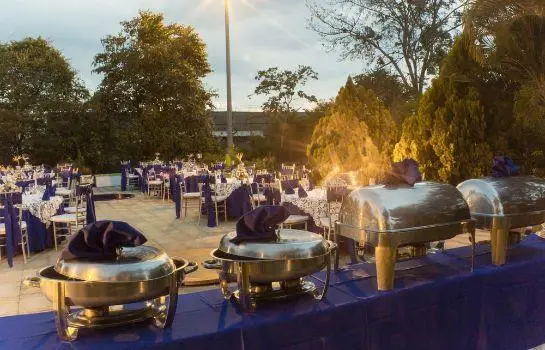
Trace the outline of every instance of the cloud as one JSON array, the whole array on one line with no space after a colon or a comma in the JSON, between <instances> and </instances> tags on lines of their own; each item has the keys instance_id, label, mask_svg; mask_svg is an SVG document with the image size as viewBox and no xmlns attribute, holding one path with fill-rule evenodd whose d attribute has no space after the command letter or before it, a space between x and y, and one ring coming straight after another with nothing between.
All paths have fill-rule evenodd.
<instances>
[{"instance_id":1,"label":"cloud","mask_svg":"<svg viewBox=\"0 0 545 350\"><path fill-rule=\"evenodd\" d=\"M220 109L225 103L225 41L223 0L95 0L75 1L63 0L16 0L2 3L0 41L18 40L27 36L41 36L51 41L69 60L89 89L94 90L102 78L91 72L93 56L102 50L100 39L120 31L120 22L136 16L140 8L163 12L167 22L177 22L195 27L207 45L209 60L214 72L205 79L206 85L218 92L216 104ZM264 99L255 97L248 99L256 84L253 78L258 70L274 66L285 69L292 69L301 64L310 66L320 74L320 80L309 84L307 91L323 99L334 97L348 75L360 72L363 68L360 62L339 62L336 54L327 52L322 48L318 35L307 28L308 11L303 0L231 0L231 21L233 92L234 107L238 109L256 108Z\"/></svg>"}]
</instances>

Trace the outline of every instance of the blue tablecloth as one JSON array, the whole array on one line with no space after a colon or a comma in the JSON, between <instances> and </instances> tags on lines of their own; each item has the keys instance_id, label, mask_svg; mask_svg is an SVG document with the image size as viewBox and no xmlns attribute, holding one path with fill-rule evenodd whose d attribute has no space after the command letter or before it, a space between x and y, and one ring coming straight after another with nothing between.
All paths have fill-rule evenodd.
<instances>
[{"instance_id":1,"label":"blue tablecloth","mask_svg":"<svg viewBox=\"0 0 545 350\"><path fill-rule=\"evenodd\" d=\"M29 247L31 252L35 252L44 250L53 246L53 236L51 228L47 228L45 223L43 223L40 219L33 215L27 210L23 210L23 219L27 224L28 235L29 243Z\"/></svg>"},{"instance_id":2,"label":"blue tablecloth","mask_svg":"<svg viewBox=\"0 0 545 350\"><path fill-rule=\"evenodd\" d=\"M477 257L477 270L473 273L469 272L468 249L463 248L397 264L395 291L377 293L373 266L366 264L353 266L350 270L335 274L326 299L321 302L305 297L282 303L260 304L254 314L245 314L237 307L223 300L218 290L209 291L180 296L175 320L171 329L159 330L147 323L101 331L81 330L79 339L71 344L59 342L56 335L53 312L0 318L0 349L151 349L168 348L200 350L211 349L414 349L510 349L529 349L545 342L545 241L532 236L508 252L508 264L500 268L491 266L489 253ZM323 272L312 278L321 287Z\"/></svg>"}]
</instances>

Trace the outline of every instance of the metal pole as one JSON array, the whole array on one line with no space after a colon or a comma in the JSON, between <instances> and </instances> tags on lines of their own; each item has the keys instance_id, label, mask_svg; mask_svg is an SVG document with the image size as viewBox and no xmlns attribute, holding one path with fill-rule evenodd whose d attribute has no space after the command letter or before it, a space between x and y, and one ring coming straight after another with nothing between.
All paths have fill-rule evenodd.
<instances>
[{"instance_id":1,"label":"metal pole","mask_svg":"<svg viewBox=\"0 0 545 350\"><path fill-rule=\"evenodd\" d=\"M233 131L232 108L231 83L231 73L230 50L230 41L229 6L229 0L224 0L225 14L225 26L226 48L226 64L227 86L227 152L233 147Z\"/></svg>"}]
</instances>

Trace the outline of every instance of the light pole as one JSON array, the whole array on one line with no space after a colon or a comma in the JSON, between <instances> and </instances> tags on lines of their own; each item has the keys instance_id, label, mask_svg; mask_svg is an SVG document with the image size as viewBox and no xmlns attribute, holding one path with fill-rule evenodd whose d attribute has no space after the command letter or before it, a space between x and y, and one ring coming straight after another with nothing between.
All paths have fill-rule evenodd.
<instances>
[{"instance_id":1,"label":"light pole","mask_svg":"<svg viewBox=\"0 0 545 350\"><path fill-rule=\"evenodd\" d=\"M230 50L230 39L229 8L229 0L224 0L225 14L225 26L226 48L226 64L227 86L227 151L229 152L233 146L233 130L232 107L231 84L231 73Z\"/></svg>"}]
</instances>

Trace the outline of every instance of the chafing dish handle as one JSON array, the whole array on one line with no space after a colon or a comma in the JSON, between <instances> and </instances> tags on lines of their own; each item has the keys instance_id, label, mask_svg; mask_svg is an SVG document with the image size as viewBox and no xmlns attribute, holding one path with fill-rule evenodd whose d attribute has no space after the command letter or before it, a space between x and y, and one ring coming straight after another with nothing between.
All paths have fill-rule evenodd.
<instances>
[{"instance_id":1,"label":"chafing dish handle","mask_svg":"<svg viewBox=\"0 0 545 350\"><path fill-rule=\"evenodd\" d=\"M332 266L334 259L331 258L333 254L337 255L338 253L338 247L337 243L330 241L328 241L329 247L330 247L326 260L326 277L322 291L319 295L317 291L314 295L314 296L316 300L323 300L323 299L326 294L329 287L331 270L332 270Z\"/></svg>"},{"instance_id":2,"label":"chafing dish handle","mask_svg":"<svg viewBox=\"0 0 545 350\"><path fill-rule=\"evenodd\" d=\"M188 265L183 269L185 274L189 274L195 272L198 268L198 264L195 262L188 262Z\"/></svg>"},{"instance_id":3,"label":"chafing dish handle","mask_svg":"<svg viewBox=\"0 0 545 350\"><path fill-rule=\"evenodd\" d=\"M40 277L35 276L37 277L30 277L23 280L23 284L28 287L30 287L39 288L41 280Z\"/></svg>"}]
</instances>

